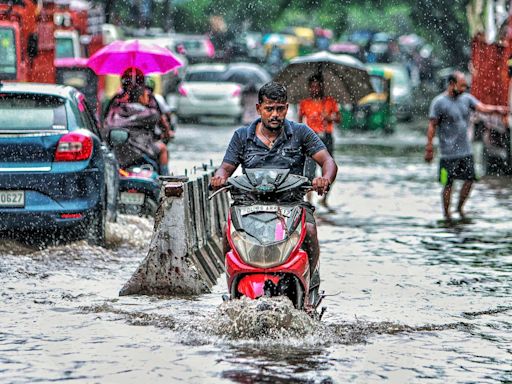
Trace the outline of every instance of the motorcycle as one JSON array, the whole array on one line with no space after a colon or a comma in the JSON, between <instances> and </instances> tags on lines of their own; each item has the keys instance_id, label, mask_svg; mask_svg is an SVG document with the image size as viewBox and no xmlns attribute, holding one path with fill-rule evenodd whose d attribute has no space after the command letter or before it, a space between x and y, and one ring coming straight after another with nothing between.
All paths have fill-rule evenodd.
<instances>
[{"instance_id":1,"label":"motorcycle","mask_svg":"<svg viewBox=\"0 0 512 384\"><path fill-rule=\"evenodd\" d=\"M154 216L158 207L160 190L158 164L155 160L145 155L129 163L120 163L119 176L119 199L118 208L121 213L143 216ZM127 144L129 137L129 131L125 129L118 128L109 130L109 140L114 149L118 149Z\"/></svg>"},{"instance_id":2,"label":"motorcycle","mask_svg":"<svg viewBox=\"0 0 512 384\"><path fill-rule=\"evenodd\" d=\"M120 194L119 208L122 213L135 214L142 216L153 216L158 206L160 189L158 178L161 173L157 159L159 155L151 144L160 139L161 132L158 124L162 114L157 108L153 108L134 102L126 102L113 106L107 113L104 125L108 131L108 136L120 165Z\"/></svg>"},{"instance_id":3,"label":"motorcycle","mask_svg":"<svg viewBox=\"0 0 512 384\"><path fill-rule=\"evenodd\" d=\"M320 320L325 310L325 306L318 314L317 310L325 294L319 290L319 265L312 271L307 252L302 248L306 234L306 212L302 204L306 193L311 190L311 183L306 177L290 174L288 169L246 169L244 175L229 178L226 186L211 196L224 190L230 190L234 202L230 208L227 221L227 239L231 248L225 256L226 272L229 295L224 295L223 300L239 298L243 296L253 299L265 296L287 296L297 309L304 310L312 316Z\"/></svg>"},{"instance_id":4,"label":"motorcycle","mask_svg":"<svg viewBox=\"0 0 512 384\"><path fill-rule=\"evenodd\" d=\"M142 216L154 216L158 207L160 190L160 185L158 180L159 175L154 164L149 159L143 164L137 165L133 165L124 169L122 168L119 169L120 178L119 189L119 201L118 208L121 213Z\"/></svg>"}]
</instances>

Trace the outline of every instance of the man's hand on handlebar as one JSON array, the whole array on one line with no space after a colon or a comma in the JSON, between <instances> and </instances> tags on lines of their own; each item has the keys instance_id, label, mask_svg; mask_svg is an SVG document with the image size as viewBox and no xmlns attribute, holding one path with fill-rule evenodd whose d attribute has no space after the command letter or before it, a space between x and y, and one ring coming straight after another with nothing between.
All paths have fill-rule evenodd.
<instances>
[{"instance_id":1,"label":"man's hand on handlebar","mask_svg":"<svg viewBox=\"0 0 512 384\"><path fill-rule=\"evenodd\" d=\"M237 167L227 162L223 162L210 181L210 185L211 189L216 190L226 186L229 177L233 174Z\"/></svg>"},{"instance_id":2,"label":"man's hand on handlebar","mask_svg":"<svg viewBox=\"0 0 512 384\"><path fill-rule=\"evenodd\" d=\"M215 176L213 176L210 181L210 185L214 191L221 188L225 186L227 182L228 178L228 177L217 175Z\"/></svg>"},{"instance_id":3,"label":"man's hand on handlebar","mask_svg":"<svg viewBox=\"0 0 512 384\"><path fill-rule=\"evenodd\" d=\"M314 191L315 191L321 196L328 191L331 183L329 179L324 177L316 177L312 182L312 186Z\"/></svg>"}]
</instances>

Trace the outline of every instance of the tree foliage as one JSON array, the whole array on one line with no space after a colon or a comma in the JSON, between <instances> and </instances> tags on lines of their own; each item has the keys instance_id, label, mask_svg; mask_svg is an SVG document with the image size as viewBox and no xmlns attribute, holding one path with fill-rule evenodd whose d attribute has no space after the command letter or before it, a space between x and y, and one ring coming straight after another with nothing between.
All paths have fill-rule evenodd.
<instances>
[{"instance_id":1,"label":"tree foliage","mask_svg":"<svg viewBox=\"0 0 512 384\"><path fill-rule=\"evenodd\" d=\"M444 54L451 64L456 65L463 64L460 62L466 56L465 53L469 44L469 36L468 25L466 17L466 7L469 2L468 0L453 0L449 1L439 0L417 0L415 6L412 10L412 20L416 26L426 31L430 40L435 40L439 39L440 45L444 49Z\"/></svg>"},{"instance_id":2,"label":"tree foliage","mask_svg":"<svg viewBox=\"0 0 512 384\"><path fill-rule=\"evenodd\" d=\"M238 0L170 0L172 13L155 15L154 22L165 23L170 17L175 30L182 32L208 32L210 17L216 15L224 18L229 29L235 32L245 28L265 32L280 30L289 26L319 26L332 29L338 36L350 29L367 28L393 33L409 33L415 31L439 47L451 64L456 64L463 58L469 40L465 9L470 0L396 0L392 1L378 0L256 0L249 1ZM132 3L138 1L126 2L107 0L97 0L109 5L109 9L115 10L124 15L128 14ZM164 0L152 0L156 3L160 3Z\"/></svg>"}]
</instances>

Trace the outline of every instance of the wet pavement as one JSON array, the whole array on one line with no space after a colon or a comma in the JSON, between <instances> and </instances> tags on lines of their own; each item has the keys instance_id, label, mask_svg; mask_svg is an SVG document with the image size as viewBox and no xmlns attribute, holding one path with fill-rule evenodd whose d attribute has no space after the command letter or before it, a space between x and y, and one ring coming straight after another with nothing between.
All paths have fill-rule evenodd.
<instances>
[{"instance_id":1,"label":"wet pavement","mask_svg":"<svg viewBox=\"0 0 512 384\"><path fill-rule=\"evenodd\" d=\"M0 241L0 382L25 383L67 380L79 383L183 382L248 383L382 383L491 383L512 381L512 289L511 278L512 268L512 190L509 179L485 179L478 183L466 207L470 220L446 227L441 221L440 186L436 183L437 165L426 165L422 160L423 132L416 126L402 126L394 136L346 135L338 137L337 160L342 167L330 198L334 212L318 209L317 216L322 253L322 288L332 295L324 299L328 310L320 324L282 302L268 304L273 310L264 312L255 302L222 303L221 295L227 289L222 277L212 293L195 298L118 297L118 291L145 257L152 230L151 220L123 215L109 230L107 249L78 242L40 249L4 239ZM171 148L171 164L176 173L208 161L219 163L233 129L220 123L216 126L182 126Z\"/></svg>"}]
</instances>

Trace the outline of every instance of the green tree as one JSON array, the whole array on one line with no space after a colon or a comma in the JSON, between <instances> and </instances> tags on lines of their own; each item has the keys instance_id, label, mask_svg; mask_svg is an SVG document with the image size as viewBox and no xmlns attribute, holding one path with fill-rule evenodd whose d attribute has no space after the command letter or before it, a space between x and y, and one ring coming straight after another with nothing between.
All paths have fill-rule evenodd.
<instances>
[{"instance_id":1,"label":"green tree","mask_svg":"<svg viewBox=\"0 0 512 384\"><path fill-rule=\"evenodd\" d=\"M466 7L469 2L468 0L453 0L449 1L439 0L417 0L412 10L412 19L416 27L423 29L428 34L427 39L434 41L438 40L443 50L443 54L449 64L456 65L463 65L467 55L467 51L469 44L469 36L468 25L466 17Z\"/></svg>"}]
</instances>

